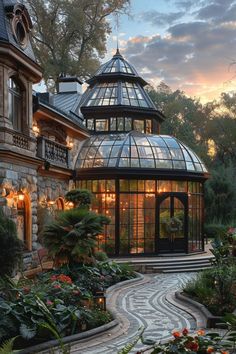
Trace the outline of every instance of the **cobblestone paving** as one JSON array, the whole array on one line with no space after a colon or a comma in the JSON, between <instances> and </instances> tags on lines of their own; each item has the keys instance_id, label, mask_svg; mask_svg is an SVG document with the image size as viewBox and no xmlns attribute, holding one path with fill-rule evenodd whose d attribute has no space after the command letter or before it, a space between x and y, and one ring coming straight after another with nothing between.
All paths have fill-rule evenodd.
<instances>
[{"instance_id":1,"label":"cobblestone paving","mask_svg":"<svg viewBox=\"0 0 236 354\"><path fill-rule=\"evenodd\" d=\"M106 341L102 341L102 335L100 340L96 338L96 343L92 340L85 343L77 343L72 349L72 353L81 354L115 354L129 342L133 341L141 327L145 328L144 338L159 340L164 340L170 337L173 330L178 329L187 328L191 330L196 328L196 323L192 315L185 311L178 308L172 304L169 295L182 288L185 283L195 275L194 273L174 273L170 274L150 275L150 281L144 284L134 286L126 289L119 296L116 302L116 308L122 316L126 317L130 324L126 332L116 337L113 332L110 338L108 336ZM144 348L144 345L139 343L131 353L135 353L139 349ZM168 294L168 300L166 297Z\"/></svg>"}]
</instances>

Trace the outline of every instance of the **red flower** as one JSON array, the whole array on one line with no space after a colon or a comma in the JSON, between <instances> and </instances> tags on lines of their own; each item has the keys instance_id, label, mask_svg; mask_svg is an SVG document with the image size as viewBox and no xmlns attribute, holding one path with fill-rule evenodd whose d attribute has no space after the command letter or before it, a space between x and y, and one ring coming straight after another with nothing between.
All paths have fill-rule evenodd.
<instances>
[{"instance_id":1,"label":"red flower","mask_svg":"<svg viewBox=\"0 0 236 354\"><path fill-rule=\"evenodd\" d=\"M215 349L211 346L209 347L208 347L206 352L209 353L214 353Z\"/></svg>"},{"instance_id":2,"label":"red flower","mask_svg":"<svg viewBox=\"0 0 236 354\"><path fill-rule=\"evenodd\" d=\"M199 344L197 342L193 341L188 341L185 345L186 348L192 350L190 351L194 351L197 352L199 348Z\"/></svg>"},{"instance_id":3,"label":"red flower","mask_svg":"<svg viewBox=\"0 0 236 354\"><path fill-rule=\"evenodd\" d=\"M63 274L61 274L57 277L57 281L58 280L65 283L72 284L72 279L70 277Z\"/></svg>"},{"instance_id":4,"label":"red flower","mask_svg":"<svg viewBox=\"0 0 236 354\"><path fill-rule=\"evenodd\" d=\"M55 284L53 287L56 289L61 289L61 285L59 284Z\"/></svg>"},{"instance_id":5,"label":"red flower","mask_svg":"<svg viewBox=\"0 0 236 354\"><path fill-rule=\"evenodd\" d=\"M176 331L172 332L172 335L176 338L177 338L181 337L181 333L179 331Z\"/></svg>"},{"instance_id":6,"label":"red flower","mask_svg":"<svg viewBox=\"0 0 236 354\"><path fill-rule=\"evenodd\" d=\"M205 331L201 329L200 328L197 332L198 336L204 336L205 335Z\"/></svg>"},{"instance_id":7,"label":"red flower","mask_svg":"<svg viewBox=\"0 0 236 354\"><path fill-rule=\"evenodd\" d=\"M182 334L185 336L187 336L189 332L187 328L185 328L182 330Z\"/></svg>"},{"instance_id":8,"label":"red flower","mask_svg":"<svg viewBox=\"0 0 236 354\"><path fill-rule=\"evenodd\" d=\"M57 280L57 276L56 275L52 275L50 279L52 280L50 281L56 281Z\"/></svg>"}]
</instances>

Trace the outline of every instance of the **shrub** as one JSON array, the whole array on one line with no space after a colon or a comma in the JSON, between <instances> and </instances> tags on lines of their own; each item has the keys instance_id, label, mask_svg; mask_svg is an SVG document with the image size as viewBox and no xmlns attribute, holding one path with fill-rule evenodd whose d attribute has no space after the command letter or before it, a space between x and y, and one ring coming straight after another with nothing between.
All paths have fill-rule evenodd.
<instances>
[{"instance_id":1,"label":"shrub","mask_svg":"<svg viewBox=\"0 0 236 354\"><path fill-rule=\"evenodd\" d=\"M83 263L87 264L93 262L93 257L96 244L96 238L103 230L104 225L109 223L110 220L105 216L99 215L82 208L76 208L71 210L67 210L59 214L56 221L50 224L45 226L42 237L42 241L44 245L48 250L51 257L55 260L55 264L59 265L65 263L73 264L74 263Z\"/></svg>"},{"instance_id":2,"label":"shrub","mask_svg":"<svg viewBox=\"0 0 236 354\"><path fill-rule=\"evenodd\" d=\"M14 270L15 269L20 266L22 259L23 244L17 237L16 225L15 225L14 221L6 217L0 208L0 276L11 275Z\"/></svg>"},{"instance_id":3,"label":"shrub","mask_svg":"<svg viewBox=\"0 0 236 354\"><path fill-rule=\"evenodd\" d=\"M92 198L92 193L88 190L78 189L74 189L66 193L65 198L65 200L69 202L73 202L75 207L87 207L91 204Z\"/></svg>"},{"instance_id":4,"label":"shrub","mask_svg":"<svg viewBox=\"0 0 236 354\"><path fill-rule=\"evenodd\" d=\"M222 224L205 224L204 227L204 234L205 234L207 238L219 238L224 236L227 230L227 226Z\"/></svg>"}]
</instances>

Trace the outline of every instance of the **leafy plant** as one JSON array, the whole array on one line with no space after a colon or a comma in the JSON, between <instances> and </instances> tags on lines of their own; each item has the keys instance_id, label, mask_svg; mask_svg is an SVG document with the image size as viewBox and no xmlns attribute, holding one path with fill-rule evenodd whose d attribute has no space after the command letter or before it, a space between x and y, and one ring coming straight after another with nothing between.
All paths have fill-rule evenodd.
<instances>
[{"instance_id":1,"label":"leafy plant","mask_svg":"<svg viewBox=\"0 0 236 354\"><path fill-rule=\"evenodd\" d=\"M101 215L98 215L85 209L77 208L76 209L68 210L64 212L60 213L56 221L46 226L43 233L43 238L42 240L44 245L48 250L51 257L54 258L56 264L60 264L67 263L72 264L77 262L84 263L89 263L93 262L93 257L96 244L96 236L102 232L104 225L109 223L110 220L106 217Z\"/></svg>"},{"instance_id":2,"label":"leafy plant","mask_svg":"<svg viewBox=\"0 0 236 354\"><path fill-rule=\"evenodd\" d=\"M17 337L15 337L5 341L0 348L0 354L12 354L17 353L20 351L14 350L13 351L14 342Z\"/></svg>"},{"instance_id":3,"label":"leafy plant","mask_svg":"<svg viewBox=\"0 0 236 354\"><path fill-rule=\"evenodd\" d=\"M92 194L89 190L77 189L73 189L66 193L65 198L65 200L69 202L73 202L75 207L87 207L91 204L92 200Z\"/></svg>"},{"instance_id":4,"label":"leafy plant","mask_svg":"<svg viewBox=\"0 0 236 354\"><path fill-rule=\"evenodd\" d=\"M7 275L12 275L13 270L14 270L21 265L22 259L23 244L17 237L16 225L15 225L14 221L6 217L0 208L0 277Z\"/></svg>"}]
</instances>

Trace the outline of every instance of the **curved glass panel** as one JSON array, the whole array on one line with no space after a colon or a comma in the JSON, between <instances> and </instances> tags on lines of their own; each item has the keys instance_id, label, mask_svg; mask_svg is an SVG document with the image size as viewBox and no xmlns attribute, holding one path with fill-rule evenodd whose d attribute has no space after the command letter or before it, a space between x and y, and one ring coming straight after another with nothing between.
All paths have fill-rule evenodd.
<instances>
[{"instance_id":1,"label":"curved glass panel","mask_svg":"<svg viewBox=\"0 0 236 354\"><path fill-rule=\"evenodd\" d=\"M117 134L98 135L86 140L81 149L77 163L77 168L109 167L130 168L159 169L179 170L202 173L207 171L207 170L203 163L194 152L174 138L169 136L153 135L146 135L133 131L127 134L123 133Z\"/></svg>"},{"instance_id":2,"label":"curved glass panel","mask_svg":"<svg viewBox=\"0 0 236 354\"><path fill-rule=\"evenodd\" d=\"M116 82L97 83L94 87L89 89L90 92L85 94L86 97L84 101L83 106L101 106L122 105L133 106L143 108L148 108L155 109L155 106L149 98L142 86L138 83L134 83L126 81L118 81Z\"/></svg>"},{"instance_id":3,"label":"curved glass panel","mask_svg":"<svg viewBox=\"0 0 236 354\"><path fill-rule=\"evenodd\" d=\"M138 76L137 72L136 71L133 66L128 63L122 56L117 56L119 57L114 56L111 60L101 66L97 72L96 71L95 76L106 74L115 73L122 73L134 75Z\"/></svg>"}]
</instances>

